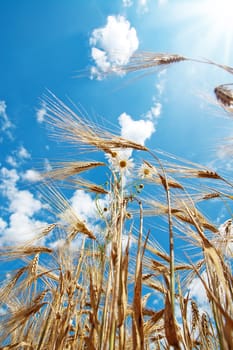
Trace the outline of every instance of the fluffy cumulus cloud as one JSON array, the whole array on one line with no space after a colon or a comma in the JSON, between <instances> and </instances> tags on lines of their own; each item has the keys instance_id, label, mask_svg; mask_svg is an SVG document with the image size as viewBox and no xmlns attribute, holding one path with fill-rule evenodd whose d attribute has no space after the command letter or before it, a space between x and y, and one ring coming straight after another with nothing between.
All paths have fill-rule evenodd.
<instances>
[{"instance_id":1,"label":"fluffy cumulus cloud","mask_svg":"<svg viewBox=\"0 0 233 350\"><path fill-rule=\"evenodd\" d=\"M119 123L121 127L121 136L125 138L136 142L142 145L144 145L146 140L150 138L155 129L153 122L150 120L146 120L142 119L138 120L133 120L130 115L126 114L127 113L122 113L119 117Z\"/></svg>"},{"instance_id":2,"label":"fluffy cumulus cloud","mask_svg":"<svg viewBox=\"0 0 233 350\"><path fill-rule=\"evenodd\" d=\"M70 200L71 204L72 207L80 218L86 222L87 222L89 227L92 228L98 228L97 223L100 217L99 209L101 211L102 211L104 207L108 207L109 203L109 199L110 200L108 195L101 196L101 198L98 198L98 203L96 197L96 196L86 192L83 190L76 190Z\"/></svg>"},{"instance_id":3,"label":"fluffy cumulus cloud","mask_svg":"<svg viewBox=\"0 0 233 350\"><path fill-rule=\"evenodd\" d=\"M154 121L148 119L144 119L134 120L131 116L124 112L120 115L118 119L121 129L121 136L126 139L133 141L139 144L144 145L146 140L150 139L151 135L155 132L155 128ZM126 149L118 151L118 156L119 160L123 159L128 161L128 172L125 173L126 177L134 167L134 163L131 157L133 152L131 149ZM110 162L112 161L110 157Z\"/></svg>"},{"instance_id":4,"label":"fluffy cumulus cloud","mask_svg":"<svg viewBox=\"0 0 233 350\"><path fill-rule=\"evenodd\" d=\"M34 198L33 194L27 190L18 190L15 186L13 193L7 193L10 200L9 210L14 213L18 215L25 215L29 217L31 217L42 208L42 205L40 201Z\"/></svg>"},{"instance_id":5,"label":"fluffy cumulus cloud","mask_svg":"<svg viewBox=\"0 0 233 350\"><path fill-rule=\"evenodd\" d=\"M44 228L46 224L45 223L35 219L31 218L26 214L15 212L10 217L9 223L8 227L4 230L4 233L1 238L0 241L1 244L5 244L9 245L14 244L19 244L32 239Z\"/></svg>"},{"instance_id":6,"label":"fluffy cumulus cloud","mask_svg":"<svg viewBox=\"0 0 233 350\"><path fill-rule=\"evenodd\" d=\"M11 131L11 130L14 126L7 115L6 110L7 106L5 101L0 101L0 130L6 134L10 139L14 139L13 138ZM0 138L0 142L4 141L2 140L4 139Z\"/></svg>"},{"instance_id":7,"label":"fluffy cumulus cloud","mask_svg":"<svg viewBox=\"0 0 233 350\"><path fill-rule=\"evenodd\" d=\"M94 201L90 195L82 190L76 190L70 201L73 208L77 214L82 220L89 221L95 218L96 218L97 214L96 205Z\"/></svg>"},{"instance_id":8,"label":"fluffy cumulus cloud","mask_svg":"<svg viewBox=\"0 0 233 350\"><path fill-rule=\"evenodd\" d=\"M139 43L137 36L136 30L124 16L108 16L106 25L103 27L94 29L91 36L90 40L90 44L92 48L91 53L92 57L95 62L95 66L91 70L91 76L100 79L105 75L108 71L116 66L123 65L127 64L134 52L138 49Z\"/></svg>"},{"instance_id":9,"label":"fluffy cumulus cloud","mask_svg":"<svg viewBox=\"0 0 233 350\"><path fill-rule=\"evenodd\" d=\"M156 124L158 119L162 112L162 104L153 96L153 103L149 110L145 114L143 119L135 120L129 115L125 112L120 115L118 119L121 129L121 135L122 137L143 145L144 145L146 141L150 139L152 135L156 130ZM132 150L125 150L121 151L123 158L129 158L132 154ZM159 92L159 98L161 95Z\"/></svg>"},{"instance_id":10,"label":"fluffy cumulus cloud","mask_svg":"<svg viewBox=\"0 0 233 350\"><path fill-rule=\"evenodd\" d=\"M22 190L18 189L17 184L20 178L15 169L10 170L4 167L0 171L1 182L0 183L0 191L1 195L8 204L5 208L9 216L7 221L0 217L0 244L14 244L23 242L34 237L37 232L46 224L39 220L35 219L35 215L39 213L43 207L42 203L28 190Z\"/></svg>"},{"instance_id":11,"label":"fluffy cumulus cloud","mask_svg":"<svg viewBox=\"0 0 233 350\"><path fill-rule=\"evenodd\" d=\"M29 182L36 182L41 180L41 176L39 172L33 169L29 169L24 173L22 175L23 180L25 180Z\"/></svg>"}]
</instances>

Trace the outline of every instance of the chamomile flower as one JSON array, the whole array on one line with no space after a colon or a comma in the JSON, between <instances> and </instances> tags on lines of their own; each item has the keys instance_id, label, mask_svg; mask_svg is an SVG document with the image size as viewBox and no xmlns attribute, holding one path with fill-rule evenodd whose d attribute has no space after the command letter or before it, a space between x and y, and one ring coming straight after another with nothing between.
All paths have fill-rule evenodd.
<instances>
[{"instance_id":1,"label":"chamomile flower","mask_svg":"<svg viewBox=\"0 0 233 350\"><path fill-rule=\"evenodd\" d=\"M120 151L116 152L116 156L112 157L111 155L107 155L107 157L113 171L121 173L126 176L130 175L131 172L134 166L134 163L132 158L130 158L130 153L124 150L118 150Z\"/></svg>"},{"instance_id":2,"label":"chamomile flower","mask_svg":"<svg viewBox=\"0 0 233 350\"><path fill-rule=\"evenodd\" d=\"M153 174L153 169L148 164L144 163L143 163L139 169L139 170L138 174L140 178L147 179L148 179L152 178Z\"/></svg>"},{"instance_id":3,"label":"chamomile flower","mask_svg":"<svg viewBox=\"0 0 233 350\"><path fill-rule=\"evenodd\" d=\"M133 160L132 158L128 158L123 156L120 156L115 159L114 158L113 167L114 170L123 174L126 176L130 175L134 166Z\"/></svg>"}]
</instances>

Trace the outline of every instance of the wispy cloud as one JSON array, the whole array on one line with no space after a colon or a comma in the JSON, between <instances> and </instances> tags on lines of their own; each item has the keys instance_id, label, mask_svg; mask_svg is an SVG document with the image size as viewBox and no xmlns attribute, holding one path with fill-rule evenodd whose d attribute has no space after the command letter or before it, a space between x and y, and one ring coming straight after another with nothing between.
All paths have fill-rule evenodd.
<instances>
[{"instance_id":1,"label":"wispy cloud","mask_svg":"<svg viewBox=\"0 0 233 350\"><path fill-rule=\"evenodd\" d=\"M18 167L27 160L31 158L31 154L29 152L25 147L21 145L21 146L11 152L11 154L6 157L6 162L14 168Z\"/></svg>"},{"instance_id":2,"label":"wispy cloud","mask_svg":"<svg viewBox=\"0 0 233 350\"><path fill-rule=\"evenodd\" d=\"M138 3L140 11L144 13L148 12L149 9L148 4L149 0L138 0Z\"/></svg>"},{"instance_id":3,"label":"wispy cloud","mask_svg":"<svg viewBox=\"0 0 233 350\"><path fill-rule=\"evenodd\" d=\"M17 161L16 160L12 155L8 155L6 158L6 162L13 167L17 167L18 165Z\"/></svg>"},{"instance_id":4,"label":"wispy cloud","mask_svg":"<svg viewBox=\"0 0 233 350\"><path fill-rule=\"evenodd\" d=\"M162 105L161 100L163 93L165 85L165 80L166 70L162 70L158 75L158 80L156 84L155 83L156 92L152 99L152 105L149 109L145 115L145 117L148 121L149 120L153 121L154 127L156 130L157 121L161 114L162 114L162 110L163 106Z\"/></svg>"},{"instance_id":5,"label":"wispy cloud","mask_svg":"<svg viewBox=\"0 0 233 350\"><path fill-rule=\"evenodd\" d=\"M123 6L126 7L131 7L133 5L133 1L131 0L122 0Z\"/></svg>"},{"instance_id":6,"label":"wispy cloud","mask_svg":"<svg viewBox=\"0 0 233 350\"><path fill-rule=\"evenodd\" d=\"M31 158L31 154L29 152L24 146L20 146L18 152L18 157L22 159L27 159Z\"/></svg>"},{"instance_id":7,"label":"wispy cloud","mask_svg":"<svg viewBox=\"0 0 233 350\"><path fill-rule=\"evenodd\" d=\"M90 40L90 44L92 48L91 53L92 57L95 62L95 66L92 67L91 72L91 77L94 78L101 79L109 70L115 66L120 65L124 65L128 63L130 58L137 49L138 49L139 43L137 35L136 30L125 17L120 15L118 16L108 16L106 25L103 27L94 29L91 36Z\"/></svg>"},{"instance_id":8,"label":"wispy cloud","mask_svg":"<svg viewBox=\"0 0 233 350\"><path fill-rule=\"evenodd\" d=\"M208 167L213 168L217 171L222 171L223 169L228 172L232 172L233 168L233 160L232 153L233 155L232 148L233 144L232 139L233 141L233 136L231 135L226 139L221 140L221 144L217 144L216 149L214 153L214 157L210 162L209 160Z\"/></svg>"},{"instance_id":9,"label":"wispy cloud","mask_svg":"<svg viewBox=\"0 0 233 350\"><path fill-rule=\"evenodd\" d=\"M154 120L154 121L160 116L162 109L162 104L159 102L157 102L155 101L151 108L149 110L146 114L146 118L150 120Z\"/></svg>"},{"instance_id":10,"label":"wispy cloud","mask_svg":"<svg viewBox=\"0 0 233 350\"><path fill-rule=\"evenodd\" d=\"M11 130L14 126L13 124L10 120L6 112L6 110L7 106L5 101L0 101L0 130L4 133L11 139L13 139L13 134L12 136ZM3 140L2 136L1 138L0 136L0 142L4 141Z\"/></svg>"},{"instance_id":11,"label":"wispy cloud","mask_svg":"<svg viewBox=\"0 0 233 350\"><path fill-rule=\"evenodd\" d=\"M44 121L46 114L47 110L46 112L46 105L44 104L43 103L41 108L37 110L36 115L36 116L38 123L42 123Z\"/></svg>"}]
</instances>

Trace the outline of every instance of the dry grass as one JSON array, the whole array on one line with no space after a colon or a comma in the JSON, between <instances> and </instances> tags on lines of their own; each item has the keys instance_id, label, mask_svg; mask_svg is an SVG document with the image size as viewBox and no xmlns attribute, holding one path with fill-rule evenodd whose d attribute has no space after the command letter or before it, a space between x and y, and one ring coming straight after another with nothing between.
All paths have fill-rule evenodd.
<instances>
[{"instance_id":1,"label":"dry grass","mask_svg":"<svg viewBox=\"0 0 233 350\"><path fill-rule=\"evenodd\" d=\"M21 245L1 248L0 255L1 260L21 261L20 267L9 275L0 287L0 307L1 311L0 338L1 349L43 350L114 349L124 350L133 349L233 349L233 307L232 248L232 221L230 217L221 230L199 209L199 203L207 203L206 209L219 200L225 205L228 200L228 207L233 198L231 181L213 170L158 152L151 152L146 147L108 132L77 116L73 111L57 98L51 96L46 99L49 122L56 137L61 135L63 139L86 150L106 153L113 161L110 165L97 160L88 162L78 161L58 163L50 172L44 174L45 182L40 186L41 196L47 205L49 225L31 240ZM90 191L96 194L96 222L89 227L89 223L81 219L57 187L57 183L64 180L72 188ZM125 71L142 69L189 60L179 55L172 55L143 53L134 57ZM143 164L136 164L133 176L126 175L127 162L122 166L114 160L118 151L127 148L143 152ZM101 186L77 177L80 172L98 170L102 165L106 165L106 186ZM195 280L202 286L209 300L205 311L190 289ZM231 91L223 85L215 89L216 97L225 108L231 106ZM166 249L162 249L158 242L161 235L168 241ZM175 247L182 242L187 258L183 257ZM58 237L56 244L41 244L41 240L50 242ZM232 67L219 66L231 73ZM102 208L100 198L104 204Z\"/></svg>"}]
</instances>

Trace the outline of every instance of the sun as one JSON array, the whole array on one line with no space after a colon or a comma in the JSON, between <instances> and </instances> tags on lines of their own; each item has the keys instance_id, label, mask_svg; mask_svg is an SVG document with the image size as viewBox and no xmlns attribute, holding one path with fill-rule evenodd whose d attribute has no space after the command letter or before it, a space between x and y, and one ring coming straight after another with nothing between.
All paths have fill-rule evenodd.
<instances>
[{"instance_id":1,"label":"sun","mask_svg":"<svg viewBox=\"0 0 233 350\"><path fill-rule=\"evenodd\" d=\"M233 1L231 0L207 0L203 2L203 14L206 15L207 20L209 19L212 23L214 27L222 32L226 32L226 35L229 30L232 34L233 28Z\"/></svg>"},{"instance_id":2,"label":"sun","mask_svg":"<svg viewBox=\"0 0 233 350\"><path fill-rule=\"evenodd\" d=\"M230 52L232 48L233 34L233 0L205 0L200 4L199 13L202 21L206 23L207 34L210 42L209 44L216 48L218 47L222 47L222 51L223 57L225 61L229 61L230 56Z\"/></svg>"},{"instance_id":3,"label":"sun","mask_svg":"<svg viewBox=\"0 0 233 350\"><path fill-rule=\"evenodd\" d=\"M168 18L181 25L185 24L185 30L181 34L181 38L186 40L192 38L189 44L189 48L202 56L215 58L216 57L226 64L230 64L230 58L232 61L233 51L233 0L174 0L171 16Z\"/></svg>"}]
</instances>

